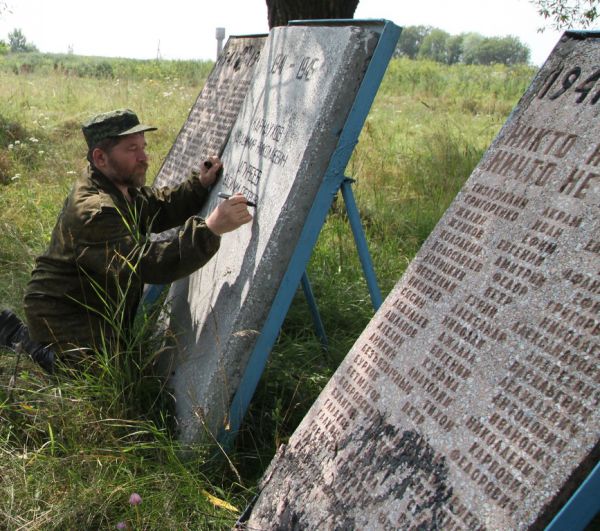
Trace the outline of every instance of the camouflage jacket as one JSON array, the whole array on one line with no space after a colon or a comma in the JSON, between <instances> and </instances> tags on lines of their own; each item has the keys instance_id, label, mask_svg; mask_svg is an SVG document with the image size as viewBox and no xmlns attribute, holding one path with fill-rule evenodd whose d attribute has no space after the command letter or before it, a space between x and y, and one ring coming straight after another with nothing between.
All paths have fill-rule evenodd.
<instances>
[{"instance_id":1,"label":"camouflage jacket","mask_svg":"<svg viewBox=\"0 0 600 531\"><path fill-rule=\"evenodd\" d=\"M205 264L219 250L220 238L209 230L201 217L195 216L209 195L195 174L178 187L171 189L156 189L148 187L129 191L133 199L130 204L109 179L97 171L92 171L77 180L65 202L53 231L48 250L36 259L36 265L26 289L24 305L32 339L44 343L53 343L64 349L66 345L85 347L99 345L100 341L113 339L116 329L130 326L140 300L144 283L155 284L168 283L188 275ZM181 226L175 235L164 241L150 240L150 232L160 232Z\"/></svg>"}]
</instances>

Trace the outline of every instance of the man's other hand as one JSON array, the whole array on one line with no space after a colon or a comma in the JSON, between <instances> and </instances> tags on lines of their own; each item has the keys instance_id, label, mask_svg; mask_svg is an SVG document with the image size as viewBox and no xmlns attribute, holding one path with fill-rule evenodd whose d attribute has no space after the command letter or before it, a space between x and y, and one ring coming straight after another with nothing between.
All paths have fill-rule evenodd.
<instances>
[{"instance_id":1,"label":"man's other hand","mask_svg":"<svg viewBox=\"0 0 600 531\"><path fill-rule=\"evenodd\" d=\"M248 210L246 203L247 199L241 194L234 194L231 198L224 201L217 206L206 219L206 225L212 232L220 236L225 233L232 231L245 224L251 221L252 217Z\"/></svg>"},{"instance_id":2,"label":"man's other hand","mask_svg":"<svg viewBox=\"0 0 600 531\"><path fill-rule=\"evenodd\" d=\"M202 186L207 189L211 187L220 175L222 170L222 163L219 157L215 156L211 156L205 161L200 165L200 174L199 178Z\"/></svg>"}]
</instances>

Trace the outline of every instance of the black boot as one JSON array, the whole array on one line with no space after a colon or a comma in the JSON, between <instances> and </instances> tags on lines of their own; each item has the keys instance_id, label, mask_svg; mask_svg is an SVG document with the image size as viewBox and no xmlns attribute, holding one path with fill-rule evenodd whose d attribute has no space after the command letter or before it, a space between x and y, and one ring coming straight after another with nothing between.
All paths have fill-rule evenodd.
<instances>
[{"instance_id":1,"label":"black boot","mask_svg":"<svg viewBox=\"0 0 600 531\"><path fill-rule=\"evenodd\" d=\"M30 338L28 330L25 324L10 310L3 310L0 314L0 345L15 350L20 343L22 349L49 374L54 373L54 353L52 349L44 346L34 341Z\"/></svg>"},{"instance_id":2,"label":"black boot","mask_svg":"<svg viewBox=\"0 0 600 531\"><path fill-rule=\"evenodd\" d=\"M21 329L24 326L21 320L10 310L4 310L0 312L0 347L3 346L13 349L19 335L20 335Z\"/></svg>"}]
</instances>

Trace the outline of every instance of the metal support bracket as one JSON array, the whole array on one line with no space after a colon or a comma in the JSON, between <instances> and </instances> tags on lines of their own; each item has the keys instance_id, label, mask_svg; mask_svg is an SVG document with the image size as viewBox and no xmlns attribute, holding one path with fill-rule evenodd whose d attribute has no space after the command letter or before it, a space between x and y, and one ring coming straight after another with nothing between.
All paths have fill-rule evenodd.
<instances>
[{"instance_id":1,"label":"metal support bracket","mask_svg":"<svg viewBox=\"0 0 600 531\"><path fill-rule=\"evenodd\" d=\"M343 177L340 188L344 201L351 229L354 237L355 243L369 292L374 311L378 310L382 303L382 296L378 285L374 268L357 206L351 185L356 181L348 177ZM324 325L320 315L319 311L309 279L307 272L305 270L301 279L301 283L311 314L316 333L324 349L327 350L328 346L328 341Z\"/></svg>"}]
</instances>

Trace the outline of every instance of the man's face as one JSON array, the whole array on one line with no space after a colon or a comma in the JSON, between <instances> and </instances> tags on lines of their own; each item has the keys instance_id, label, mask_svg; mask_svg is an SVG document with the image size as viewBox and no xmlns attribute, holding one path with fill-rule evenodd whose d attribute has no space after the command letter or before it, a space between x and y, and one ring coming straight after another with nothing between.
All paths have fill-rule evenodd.
<instances>
[{"instance_id":1,"label":"man's face","mask_svg":"<svg viewBox=\"0 0 600 531\"><path fill-rule=\"evenodd\" d=\"M104 166L100 168L103 173L117 184L123 185L129 187L139 188L145 184L148 165L148 157L145 151L146 145L144 133L138 133L123 137L121 141L108 152L105 153Z\"/></svg>"}]
</instances>

